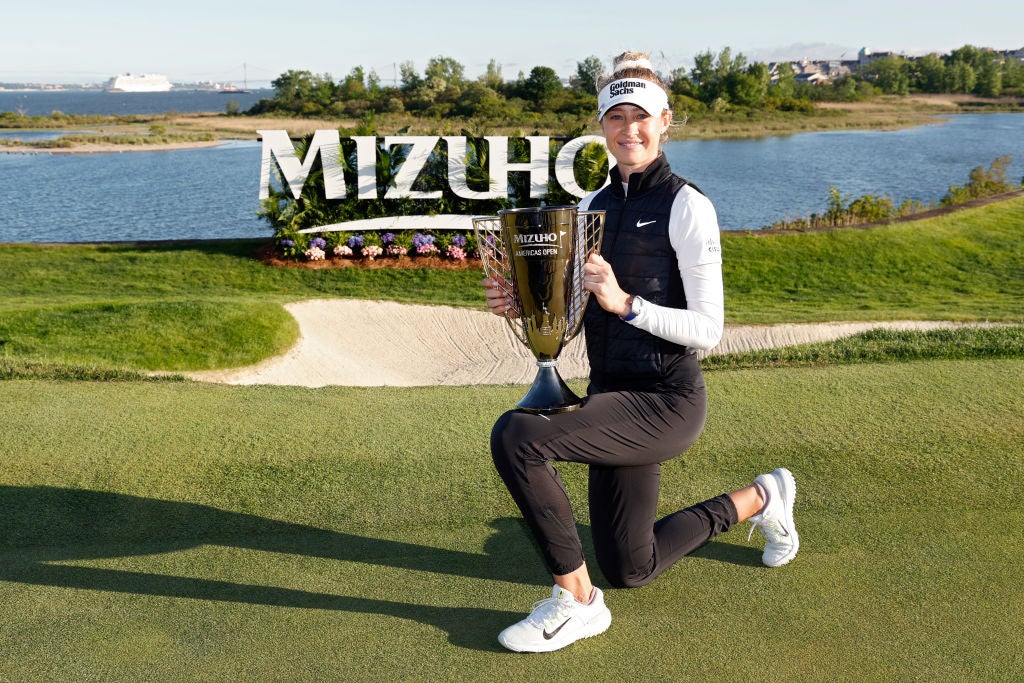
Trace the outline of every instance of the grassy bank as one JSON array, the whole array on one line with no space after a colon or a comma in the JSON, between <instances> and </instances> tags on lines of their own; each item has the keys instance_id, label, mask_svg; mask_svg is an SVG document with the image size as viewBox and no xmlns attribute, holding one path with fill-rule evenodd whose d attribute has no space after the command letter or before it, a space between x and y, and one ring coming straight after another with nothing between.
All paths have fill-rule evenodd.
<instances>
[{"instance_id":1,"label":"grassy bank","mask_svg":"<svg viewBox=\"0 0 1024 683\"><path fill-rule=\"evenodd\" d=\"M254 257L258 240L94 245L1 245L0 255L0 353L10 376L36 376L40 367L57 365L74 376L81 368L144 370L190 370L247 365L282 351L294 342L298 330L280 304L308 298L345 297L482 308L478 270L344 268L325 270L267 267ZM935 218L866 229L797 234L724 233L727 322L752 324L905 319L1024 322L1024 197Z\"/></svg>"},{"instance_id":2,"label":"grassy bank","mask_svg":"<svg viewBox=\"0 0 1024 683\"><path fill-rule=\"evenodd\" d=\"M723 241L728 318L733 322L770 323L790 321L895 319L1024 320L1024 196L982 207L959 210L943 216L865 229L839 229L810 234L725 233Z\"/></svg>"}]
</instances>

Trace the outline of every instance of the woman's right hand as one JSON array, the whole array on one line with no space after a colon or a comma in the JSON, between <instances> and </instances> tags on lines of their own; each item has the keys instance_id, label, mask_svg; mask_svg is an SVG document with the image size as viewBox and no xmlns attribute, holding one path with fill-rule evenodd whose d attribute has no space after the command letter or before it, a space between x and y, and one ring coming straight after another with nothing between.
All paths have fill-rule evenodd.
<instances>
[{"instance_id":1,"label":"woman's right hand","mask_svg":"<svg viewBox=\"0 0 1024 683\"><path fill-rule=\"evenodd\" d=\"M519 317L513 306L511 295L506 293L506 290L511 290L506 281L500 278L500 275L493 278L484 278L481 283L485 290L486 303L493 314L505 317Z\"/></svg>"}]
</instances>

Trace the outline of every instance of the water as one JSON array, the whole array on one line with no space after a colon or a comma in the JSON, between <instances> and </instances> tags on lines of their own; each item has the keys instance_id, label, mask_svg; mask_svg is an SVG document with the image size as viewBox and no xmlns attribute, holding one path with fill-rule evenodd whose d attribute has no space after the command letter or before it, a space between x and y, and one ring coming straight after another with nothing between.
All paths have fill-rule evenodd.
<instances>
[{"instance_id":1,"label":"water","mask_svg":"<svg viewBox=\"0 0 1024 683\"><path fill-rule=\"evenodd\" d=\"M37 130L6 130L0 129L0 139L19 140L25 142L32 142L54 140L71 133L90 133L91 131L53 129Z\"/></svg>"},{"instance_id":2,"label":"water","mask_svg":"<svg viewBox=\"0 0 1024 683\"><path fill-rule=\"evenodd\" d=\"M888 196L897 204L910 198L925 202L938 201L952 185L966 184L970 170L981 165L987 169L995 158L1009 154L1013 160L1007 172L1007 182L1018 184L1024 175L1024 114L980 114L949 117L940 123L895 131L851 131L812 133L752 140L677 141L666 145L666 155L676 172L693 181L714 201L722 229L757 229L782 219L802 217L826 210L830 185L853 198L867 194Z\"/></svg>"},{"instance_id":3,"label":"water","mask_svg":"<svg viewBox=\"0 0 1024 683\"><path fill-rule=\"evenodd\" d=\"M785 218L794 218L826 210L830 184L854 197L864 194L889 195L897 203L909 198L935 202L954 184L965 184L972 167L988 167L997 156L1010 155L1014 158L1006 179L1017 184L1024 173L1024 114L980 114L953 117L946 123L890 132L876 131L813 133L756 140L671 142L665 148L674 169L699 185L714 201L723 230L756 229ZM0 154L0 242L61 242L266 237L273 233L268 224L257 218L261 144L254 141L196 150L73 155L59 154Z\"/></svg>"},{"instance_id":4,"label":"water","mask_svg":"<svg viewBox=\"0 0 1024 683\"><path fill-rule=\"evenodd\" d=\"M251 107L261 99L272 97L274 91L267 89L259 89L246 93L236 93L224 94L215 92L188 90L173 90L161 93L110 93L99 90L75 91L0 91L0 112L16 112L31 116L45 116L57 111L67 114L145 115L172 112L190 113L199 112L212 112L223 113L230 101L235 102L243 111Z\"/></svg>"},{"instance_id":5,"label":"water","mask_svg":"<svg viewBox=\"0 0 1024 683\"><path fill-rule=\"evenodd\" d=\"M137 151L107 154L0 154L0 242L70 242L229 238L268 236L273 234L267 223L257 219L260 158L260 143L239 141L212 148L173 151Z\"/></svg>"}]
</instances>

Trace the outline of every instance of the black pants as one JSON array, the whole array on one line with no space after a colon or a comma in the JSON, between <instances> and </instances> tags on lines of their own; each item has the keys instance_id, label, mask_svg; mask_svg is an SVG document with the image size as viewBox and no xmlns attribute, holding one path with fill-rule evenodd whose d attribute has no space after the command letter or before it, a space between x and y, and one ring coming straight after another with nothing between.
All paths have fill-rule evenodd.
<instances>
[{"instance_id":1,"label":"black pants","mask_svg":"<svg viewBox=\"0 0 1024 683\"><path fill-rule=\"evenodd\" d=\"M572 462L589 464L589 502L593 539L599 568L610 584L619 588L645 585L672 564L736 523L738 514L731 500L725 494L656 520L661 463L678 456L695 441L702 430L707 412L706 391L702 380L682 393L610 392L590 395L576 411L546 416L510 411L499 418L491 433L491 450L495 465L538 543L549 570L556 575L569 574L584 564L583 550L566 490L552 462Z\"/></svg>"}]
</instances>

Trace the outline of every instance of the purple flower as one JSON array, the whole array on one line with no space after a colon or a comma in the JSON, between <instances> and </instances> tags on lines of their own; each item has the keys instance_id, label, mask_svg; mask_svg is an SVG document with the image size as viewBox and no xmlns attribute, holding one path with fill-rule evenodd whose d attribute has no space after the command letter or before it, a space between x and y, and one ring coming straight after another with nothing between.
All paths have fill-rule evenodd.
<instances>
[{"instance_id":1,"label":"purple flower","mask_svg":"<svg viewBox=\"0 0 1024 683\"><path fill-rule=\"evenodd\" d=\"M364 243L364 237L361 235L354 235L349 238L348 242L348 246L353 249L359 249L363 247Z\"/></svg>"},{"instance_id":2,"label":"purple flower","mask_svg":"<svg viewBox=\"0 0 1024 683\"><path fill-rule=\"evenodd\" d=\"M459 234L453 235L450 240L450 244L456 247L463 247L467 244L467 239L465 236Z\"/></svg>"},{"instance_id":3,"label":"purple flower","mask_svg":"<svg viewBox=\"0 0 1024 683\"><path fill-rule=\"evenodd\" d=\"M280 241L280 246L287 248L291 248L295 246L295 242L290 239L284 239Z\"/></svg>"},{"instance_id":4,"label":"purple flower","mask_svg":"<svg viewBox=\"0 0 1024 683\"><path fill-rule=\"evenodd\" d=\"M393 232L387 232L381 235L381 240L384 245L388 244L395 241L396 236Z\"/></svg>"},{"instance_id":5,"label":"purple flower","mask_svg":"<svg viewBox=\"0 0 1024 683\"><path fill-rule=\"evenodd\" d=\"M420 251L422 247L433 246L435 239L433 235L429 235L417 232L414 236L412 241L415 248Z\"/></svg>"},{"instance_id":6,"label":"purple flower","mask_svg":"<svg viewBox=\"0 0 1024 683\"><path fill-rule=\"evenodd\" d=\"M319 237L315 237L310 243L310 247L314 247L323 250L327 245L326 239Z\"/></svg>"}]
</instances>

